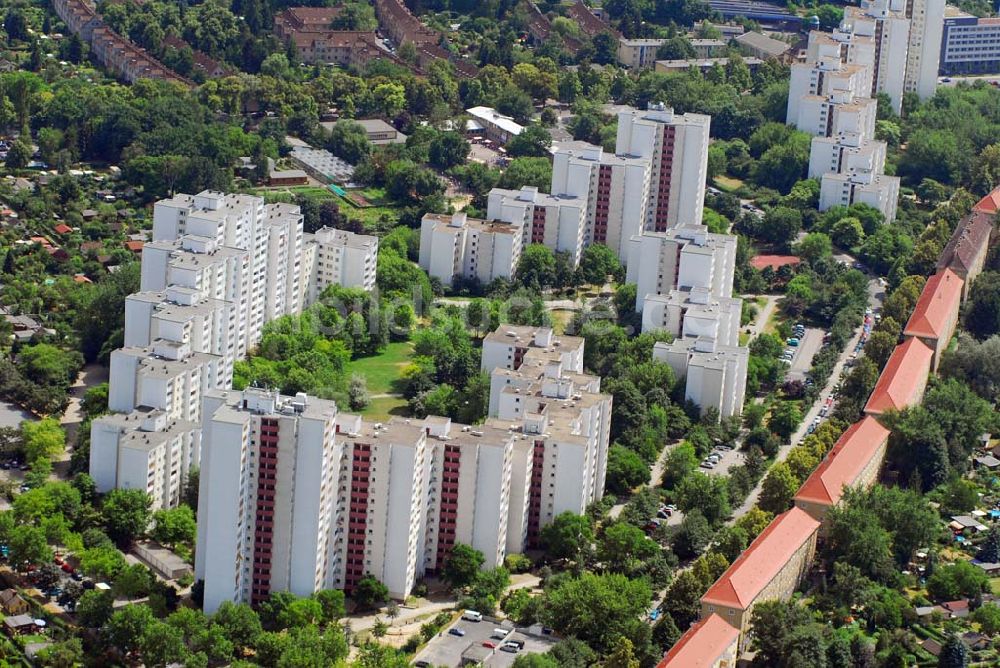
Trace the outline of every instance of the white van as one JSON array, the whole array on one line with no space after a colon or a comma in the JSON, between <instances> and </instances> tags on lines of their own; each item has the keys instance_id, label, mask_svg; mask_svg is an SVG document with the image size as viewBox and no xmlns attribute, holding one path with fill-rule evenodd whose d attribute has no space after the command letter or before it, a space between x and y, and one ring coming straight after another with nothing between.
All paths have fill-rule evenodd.
<instances>
[{"instance_id":1,"label":"white van","mask_svg":"<svg viewBox=\"0 0 1000 668\"><path fill-rule=\"evenodd\" d=\"M501 628L494 628L491 635L491 639L497 639L502 640L509 635L509 631L505 629Z\"/></svg>"},{"instance_id":2,"label":"white van","mask_svg":"<svg viewBox=\"0 0 1000 668\"><path fill-rule=\"evenodd\" d=\"M469 621L476 622L482 622L482 615L480 612L472 610L465 610L462 615L462 619Z\"/></svg>"}]
</instances>

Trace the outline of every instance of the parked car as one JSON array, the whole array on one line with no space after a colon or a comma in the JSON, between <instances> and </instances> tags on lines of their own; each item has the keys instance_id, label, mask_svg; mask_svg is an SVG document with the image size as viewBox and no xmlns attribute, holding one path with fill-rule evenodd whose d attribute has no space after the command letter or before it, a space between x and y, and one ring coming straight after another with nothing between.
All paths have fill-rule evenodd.
<instances>
[{"instance_id":1,"label":"parked car","mask_svg":"<svg viewBox=\"0 0 1000 668\"><path fill-rule=\"evenodd\" d=\"M496 649L496 644L493 642L488 640L483 642L482 641L482 646L486 648L492 649Z\"/></svg>"},{"instance_id":2,"label":"parked car","mask_svg":"<svg viewBox=\"0 0 1000 668\"><path fill-rule=\"evenodd\" d=\"M465 636L465 632L462 628L454 627L448 630L448 634L456 636L461 637Z\"/></svg>"},{"instance_id":3,"label":"parked car","mask_svg":"<svg viewBox=\"0 0 1000 668\"><path fill-rule=\"evenodd\" d=\"M506 652L513 653L517 653L519 650L518 646L512 643L506 643L500 647L501 650Z\"/></svg>"}]
</instances>

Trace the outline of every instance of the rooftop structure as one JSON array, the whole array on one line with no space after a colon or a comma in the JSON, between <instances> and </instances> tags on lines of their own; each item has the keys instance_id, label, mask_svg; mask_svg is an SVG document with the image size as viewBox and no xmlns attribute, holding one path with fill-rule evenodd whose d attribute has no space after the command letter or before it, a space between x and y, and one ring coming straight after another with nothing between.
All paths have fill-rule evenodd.
<instances>
[{"instance_id":1,"label":"rooftop structure","mask_svg":"<svg viewBox=\"0 0 1000 668\"><path fill-rule=\"evenodd\" d=\"M717 614L712 614L693 624L672 647L658 664L656 668L729 668L737 664L739 631Z\"/></svg>"},{"instance_id":2,"label":"rooftop structure","mask_svg":"<svg viewBox=\"0 0 1000 668\"><path fill-rule=\"evenodd\" d=\"M910 317L903 330L904 336L915 336L935 350L935 370L943 351L947 346L956 328L963 294L964 281L950 268L946 268L931 276L926 283Z\"/></svg>"}]
</instances>

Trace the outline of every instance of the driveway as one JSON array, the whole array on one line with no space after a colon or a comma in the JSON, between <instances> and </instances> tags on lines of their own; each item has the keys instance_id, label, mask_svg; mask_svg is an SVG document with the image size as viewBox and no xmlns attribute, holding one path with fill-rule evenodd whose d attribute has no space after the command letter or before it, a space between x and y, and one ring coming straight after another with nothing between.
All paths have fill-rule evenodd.
<instances>
[{"instance_id":1,"label":"driveway","mask_svg":"<svg viewBox=\"0 0 1000 668\"><path fill-rule=\"evenodd\" d=\"M810 425L819 414L828 396L832 395L833 387L839 382L845 363L851 356L862 335L863 327L859 325L853 337L847 344L838 359L825 386L819 394L817 399L804 415L801 425L792 435L789 443L781 446L774 461L783 461L787 458L792 446L804 438ZM732 524L740 517L750 510L757 502L763 483L763 478L754 488L740 507L736 509L727 524ZM884 296L884 290L877 280L873 279L869 283L869 304L873 309L880 307Z\"/></svg>"},{"instance_id":2,"label":"driveway","mask_svg":"<svg viewBox=\"0 0 1000 668\"><path fill-rule=\"evenodd\" d=\"M824 331L817 328L806 328L804 336L800 340L799 346L794 348L795 352L791 366L786 375L786 380L804 380L806 374L811 368L814 355L819 351L823 344Z\"/></svg>"}]
</instances>

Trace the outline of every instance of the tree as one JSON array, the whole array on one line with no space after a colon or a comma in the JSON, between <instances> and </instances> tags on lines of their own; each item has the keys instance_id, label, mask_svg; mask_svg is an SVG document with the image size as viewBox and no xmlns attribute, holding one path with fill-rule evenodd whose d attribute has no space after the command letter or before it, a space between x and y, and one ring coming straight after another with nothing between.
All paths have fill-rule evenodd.
<instances>
[{"instance_id":1,"label":"tree","mask_svg":"<svg viewBox=\"0 0 1000 668\"><path fill-rule=\"evenodd\" d=\"M139 598L148 594L155 579L149 569L141 564L134 564L123 567L114 580L114 589L117 594L129 599Z\"/></svg>"},{"instance_id":2,"label":"tree","mask_svg":"<svg viewBox=\"0 0 1000 668\"><path fill-rule=\"evenodd\" d=\"M22 525L14 528L10 535L9 548L9 558L11 562L19 567L26 565L36 565L50 561L52 557L52 552L48 545L44 531L38 527L26 525Z\"/></svg>"},{"instance_id":3,"label":"tree","mask_svg":"<svg viewBox=\"0 0 1000 668\"><path fill-rule=\"evenodd\" d=\"M428 151L430 164L440 169L445 170L464 163L469 153L470 145L459 132L440 132L431 140Z\"/></svg>"},{"instance_id":4,"label":"tree","mask_svg":"<svg viewBox=\"0 0 1000 668\"><path fill-rule=\"evenodd\" d=\"M967 668L969 664L968 659L968 651L962 639L955 633L950 633L946 641L942 647L937 664L939 668Z\"/></svg>"},{"instance_id":5,"label":"tree","mask_svg":"<svg viewBox=\"0 0 1000 668\"><path fill-rule=\"evenodd\" d=\"M340 619L346 614L345 603L345 596L343 590L322 590L313 594L313 598L320 603L322 608L324 621L329 624Z\"/></svg>"},{"instance_id":6,"label":"tree","mask_svg":"<svg viewBox=\"0 0 1000 668\"><path fill-rule=\"evenodd\" d=\"M5 164L7 168L12 170L23 169L27 166L31 159L32 155L32 150L29 144L21 138L13 142L8 151Z\"/></svg>"},{"instance_id":7,"label":"tree","mask_svg":"<svg viewBox=\"0 0 1000 668\"><path fill-rule=\"evenodd\" d=\"M556 559L566 559L581 563L585 555L589 552L594 541L593 531L589 518L566 511L555 517L551 523L542 528L540 537L548 555Z\"/></svg>"},{"instance_id":8,"label":"tree","mask_svg":"<svg viewBox=\"0 0 1000 668\"><path fill-rule=\"evenodd\" d=\"M696 52L690 41L685 37L678 35L678 36L668 39L658 47L656 55L657 59L670 60L688 60L696 58Z\"/></svg>"},{"instance_id":9,"label":"tree","mask_svg":"<svg viewBox=\"0 0 1000 668\"><path fill-rule=\"evenodd\" d=\"M711 526L700 509L696 508L687 513L673 539L672 547L677 556L683 559L695 557L705 549L711 540L712 534Z\"/></svg>"},{"instance_id":10,"label":"tree","mask_svg":"<svg viewBox=\"0 0 1000 668\"><path fill-rule=\"evenodd\" d=\"M698 618L700 613L700 599L707 589L698 577L689 570L684 570L679 573L668 588L667 593L661 606L661 610L671 617L678 628L686 628Z\"/></svg>"},{"instance_id":11,"label":"tree","mask_svg":"<svg viewBox=\"0 0 1000 668\"><path fill-rule=\"evenodd\" d=\"M555 257L553 251L547 247L540 244L529 244L522 253L518 265L516 275L518 282L532 290L539 292L545 287L551 286L555 278Z\"/></svg>"},{"instance_id":12,"label":"tree","mask_svg":"<svg viewBox=\"0 0 1000 668\"><path fill-rule=\"evenodd\" d=\"M342 119L332 126L327 144L327 148L335 155L339 156L349 163L356 164L371 153L371 146L364 128L358 122L348 119Z\"/></svg>"},{"instance_id":13,"label":"tree","mask_svg":"<svg viewBox=\"0 0 1000 668\"><path fill-rule=\"evenodd\" d=\"M370 402L370 397L367 386L367 380L365 376L357 373L352 373L350 379L348 389L348 404L351 410L363 410Z\"/></svg>"},{"instance_id":14,"label":"tree","mask_svg":"<svg viewBox=\"0 0 1000 668\"><path fill-rule=\"evenodd\" d=\"M108 591L94 590L84 591L78 601L75 609L78 622L85 627L94 628L101 628L110 618L113 612L113 595Z\"/></svg>"},{"instance_id":15,"label":"tree","mask_svg":"<svg viewBox=\"0 0 1000 668\"><path fill-rule=\"evenodd\" d=\"M226 601L221 604L212 618L212 625L222 629L225 637L231 641L237 653L241 653L247 649L254 647L257 640L262 635L262 628L260 620L254 610L245 604L238 604Z\"/></svg>"},{"instance_id":16,"label":"tree","mask_svg":"<svg viewBox=\"0 0 1000 668\"><path fill-rule=\"evenodd\" d=\"M142 643L144 631L153 624L155 620L149 607L144 605L129 605L114 611L104 628L104 632L109 642L120 649L123 653L128 654L138 651Z\"/></svg>"},{"instance_id":17,"label":"tree","mask_svg":"<svg viewBox=\"0 0 1000 668\"><path fill-rule=\"evenodd\" d=\"M730 511L727 480L722 476L712 476L696 471L685 477L677 487L675 492L678 508L685 513L689 513L697 508L704 516L711 525L719 522L729 515Z\"/></svg>"},{"instance_id":18,"label":"tree","mask_svg":"<svg viewBox=\"0 0 1000 668\"><path fill-rule=\"evenodd\" d=\"M442 570L442 578L453 588L459 589L469 586L485 562L484 554L470 546L462 543L456 543L446 561Z\"/></svg>"},{"instance_id":19,"label":"tree","mask_svg":"<svg viewBox=\"0 0 1000 668\"><path fill-rule=\"evenodd\" d=\"M763 510L777 514L786 511L791 505L791 501L798 489L800 482L791 471L788 465L784 462L778 462L771 469L763 481L759 501L760 506Z\"/></svg>"},{"instance_id":20,"label":"tree","mask_svg":"<svg viewBox=\"0 0 1000 668\"><path fill-rule=\"evenodd\" d=\"M182 660L186 654L186 649L182 632L166 623L155 619L142 630L139 646L145 666L166 666Z\"/></svg>"},{"instance_id":21,"label":"tree","mask_svg":"<svg viewBox=\"0 0 1000 668\"><path fill-rule=\"evenodd\" d=\"M157 511L153 514L154 527L151 533L153 539L165 545L174 545L182 543L192 543L195 538L197 526L192 508L182 504L172 509L165 509Z\"/></svg>"},{"instance_id":22,"label":"tree","mask_svg":"<svg viewBox=\"0 0 1000 668\"><path fill-rule=\"evenodd\" d=\"M832 252L832 246L830 237L823 233L819 232L813 232L806 235L795 247L795 252L803 259L812 264L822 259L830 256Z\"/></svg>"},{"instance_id":23,"label":"tree","mask_svg":"<svg viewBox=\"0 0 1000 668\"><path fill-rule=\"evenodd\" d=\"M693 445L686 441L672 448L668 453L665 460L663 480L663 486L668 489L675 488L685 477L698 468L698 456Z\"/></svg>"},{"instance_id":24,"label":"tree","mask_svg":"<svg viewBox=\"0 0 1000 668\"><path fill-rule=\"evenodd\" d=\"M388 588L374 577L370 575L366 575L358 581L352 594L352 597L359 607L363 609L369 609L375 607L388 599L389 595Z\"/></svg>"},{"instance_id":25,"label":"tree","mask_svg":"<svg viewBox=\"0 0 1000 668\"><path fill-rule=\"evenodd\" d=\"M610 571L628 574L637 569L643 561L650 559L660 551L659 546L653 541L640 529L624 522L618 522L606 528L598 544L597 554L599 559Z\"/></svg>"},{"instance_id":26,"label":"tree","mask_svg":"<svg viewBox=\"0 0 1000 668\"><path fill-rule=\"evenodd\" d=\"M791 401L781 401L773 410L768 423L769 428L786 442L788 442L791 436L802 421L802 415L797 402Z\"/></svg>"},{"instance_id":27,"label":"tree","mask_svg":"<svg viewBox=\"0 0 1000 668\"><path fill-rule=\"evenodd\" d=\"M599 575L584 573L581 577L563 580L551 590L546 592L540 611L544 622L566 636L573 636L586 642L596 649L605 651L611 648L616 638L627 634L634 622L645 610L651 598L650 587L642 580L631 580L624 575L614 574Z\"/></svg>"},{"instance_id":28,"label":"tree","mask_svg":"<svg viewBox=\"0 0 1000 668\"><path fill-rule=\"evenodd\" d=\"M595 243L587 247L582 254L580 264L580 274L585 282L596 285L603 285L609 276L617 275L621 270L621 265L616 253L604 244Z\"/></svg>"},{"instance_id":29,"label":"tree","mask_svg":"<svg viewBox=\"0 0 1000 668\"><path fill-rule=\"evenodd\" d=\"M984 340L1000 332L1000 272L985 271L976 278L972 285L969 296L964 324L967 330L979 340Z\"/></svg>"},{"instance_id":30,"label":"tree","mask_svg":"<svg viewBox=\"0 0 1000 668\"><path fill-rule=\"evenodd\" d=\"M927 592L936 599L945 601L954 600L962 596L971 598L981 594L989 587L989 579L983 571L969 562L962 560L937 569L927 580Z\"/></svg>"},{"instance_id":31,"label":"tree","mask_svg":"<svg viewBox=\"0 0 1000 668\"><path fill-rule=\"evenodd\" d=\"M549 192L552 176L552 164L548 158L528 157L520 157L512 159L498 181L498 187L519 190L525 186L533 186L539 188L539 192Z\"/></svg>"},{"instance_id":32,"label":"tree","mask_svg":"<svg viewBox=\"0 0 1000 668\"><path fill-rule=\"evenodd\" d=\"M125 558L119 550L112 545L91 548L84 551L80 556L80 569L92 577L104 581L114 581L127 565Z\"/></svg>"},{"instance_id":33,"label":"tree","mask_svg":"<svg viewBox=\"0 0 1000 668\"><path fill-rule=\"evenodd\" d=\"M638 454L618 444L614 444L609 448L606 477L606 490L615 495L626 494L634 488L648 481L649 473L648 467Z\"/></svg>"},{"instance_id":34,"label":"tree","mask_svg":"<svg viewBox=\"0 0 1000 668\"><path fill-rule=\"evenodd\" d=\"M798 210L782 206L778 206L769 210L764 216L757 235L764 241L784 247L789 247L794 241L802 225L802 215Z\"/></svg>"},{"instance_id":35,"label":"tree","mask_svg":"<svg viewBox=\"0 0 1000 668\"><path fill-rule=\"evenodd\" d=\"M975 610L972 615L973 621L979 624L982 632L988 635L996 635L1000 630L1000 606L993 604L984 604Z\"/></svg>"},{"instance_id":36,"label":"tree","mask_svg":"<svg viewBox=\"0 0 1000 668\"><path fill-rule=\"evenodd\" d=\"M46 418L39 421L23 421L21 427L23 447L26 461L33 462L40 458L50 458L62 452L65 446L65 433L61 427L58 420L54 418Z\"/></svg>"},{"instance_id":37,"label":"tree","mask_svg":"<svg viewBox=\"0 0 1000 668\"><path fill-rule=\"evenodd\" d=\"M104 500L102 507L102 516L110 534L113 538L121 542L129 542L146 533L151 517L150 511L152 500L144 490L116 489L109 493Z\"/></svg>"},{"instance_id":38,"label":"tree","mask_svg":"<svg viewBox=\"0 0 1000 668\"><path fill-rule=\"evenodd\" d=\"M844 217L837 221L833 226L831 230L831 236L834 242L839 246L843 248L850 249L859 245L864 240L864 231L859 219L852 217Z\"/></svg>"},{"instance_id":39,"label":"tree","mask_svg":"<svg viewBox=\"0 0 1000 668\"><path fill-rule=\"evenodd\" d=\"M547 157L552 142L550 133L541 125L533 124L524 128L521 133L513 137L506 145L506 150L511 157Z\"/></svg>"}]
</instances>

